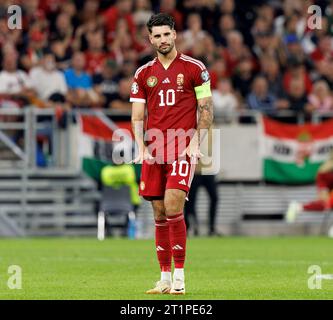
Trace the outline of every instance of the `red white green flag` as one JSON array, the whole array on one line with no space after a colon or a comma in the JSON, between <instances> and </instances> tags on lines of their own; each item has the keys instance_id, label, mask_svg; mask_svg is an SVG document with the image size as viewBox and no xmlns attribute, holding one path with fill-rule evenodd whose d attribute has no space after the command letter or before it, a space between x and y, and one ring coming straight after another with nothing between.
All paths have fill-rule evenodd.
<instances>
[{"instance_id":1,"label":"red white green flag","mask_svg":"<svg viewBox=\"0 0 333 320\"><path fill-rule=\"evenodd\" d=\"M314 181L319 167L328 157L331 150L333 150L333 119L317 124L312 124L308 123L303 125L291 124L287 124L274 120L262 115L260 128L261 130L260 149L263 161L263 176L266 181L293 184L310 183Z\"/></svg>"},{"instance_id":2,"label":"red white green flag","mask_svg":"<svg viewBox=\"0 0 333 320\"><path fill-rule=\"evenodd\" d=\"M78 134L78 157L84 172L85 172L94 179L98 180L100 176L100 171L106 164L110 164L112 161L112 155L116 143L122 140L122 137L127 136L130 143L132 142L131 128L131 124L129 121L119 122L114 122L107 117L102 113L98 113L95 115L82 114L78 116L78 123L79 127Z\"/></svg>"}]
</instances>

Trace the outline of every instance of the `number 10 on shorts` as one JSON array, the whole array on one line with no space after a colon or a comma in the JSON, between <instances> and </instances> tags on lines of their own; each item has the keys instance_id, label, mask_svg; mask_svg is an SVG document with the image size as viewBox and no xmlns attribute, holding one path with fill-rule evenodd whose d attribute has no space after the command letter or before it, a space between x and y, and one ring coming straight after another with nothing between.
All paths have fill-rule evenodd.
<instances>
[{"instance_id":1,"label":"number 10 on shorts","mask_svg":"<svg viewBox=\"0 0 333 320\"><path fill-rule=\"evenodd\" d=\"M171 176L176 176L177 174L177 170L178 168L178 175L182 177L187 177L187 176L189 172L189 165L188 161L184 160L179 161L179 163L177 160L172 163L172 171ZM177 164L179 164L178 167L177 166Z\"/></svg>"}]
</instances>

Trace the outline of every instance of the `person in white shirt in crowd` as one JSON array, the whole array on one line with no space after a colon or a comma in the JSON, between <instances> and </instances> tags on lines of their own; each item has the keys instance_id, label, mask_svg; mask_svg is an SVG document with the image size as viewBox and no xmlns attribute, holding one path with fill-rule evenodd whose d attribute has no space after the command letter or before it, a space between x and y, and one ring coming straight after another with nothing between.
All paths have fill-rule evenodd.
<instances>
[{"instance_id":1,"label":"person in white shirt in crowd","mask_svg":"<svg viewBox=\"0 0 333 320\"><path fill-rule=\"evenodd\" d=\"M236 97L233 91L232 85L229 79L223 78L218 81L216 89L212 90L212 95L214 110L214 114L216 118L223 118L227 122L231 122L235 116L236 111L239 109L239 102Z\"/></svg>"},{"instance_id":2,"label":"person in white shirt in crowd","mask_svg":"<svg viewBox=\"0 0 333 320\"><path fill-rule=\"evenodd\" d=\"M56 68L56 63L55 58L52 52L46 49L40 65L35 67L30 70L30 76L31 82L33 87L37 93L39 99L38 103L40 107L46 107L48 101L52 95L56 94L61 95L65 97L68 91L66 81L63 73Z\"/></svg>"},{"instance_id":3,"label":"person in white shirt in crowd","mask_svg":"<svg viewBox=\"0 0 333 320\"><path fill-rule=\"evenodd\" d=\"M0 108L12 110L18 110L29 104L35 94L31 87L31 83L27 73L25 71L18 69L17 64L18 58L18 54L14 47L10 46L3 47L2 71L0 73ZM22 130L12 129L14 130L7 130L6 133L11 140L21 146L23 145ZM19 115L9 113L9 114L0 114L0 122L17 122L21 120Z\"/></svg>"},{"instance_id":4,"label":"person in white shirt in crowd","mask_svg":"<svg viewBox=\"0 0 333 320\"><path fill-rule=\"evenodd\" d=\"M181 47L182 45L181 51L186 52L191 52L196 45L205 39L208 35L206 31L202 29L202 21L201 16L197 13L191 13L187 18L187 28L185 31L181 32L179 36L182 41Z\"/></svg>"},{"instance_id":5,"label":"person in white shirt in crowd","mask_svg":"<svg viewBox=\"0 0 333 320\"><path fill-rule=\"evenodd\" d=\"M29 103L29 99L34 95L32 88L31 82L28 75L25 71L18 69L17 65L18 57L17 51L13 50L5 53L2 62L2 70L0 73L0 91L1 105L7 104L11 102L13 106L20 107L24 105Z\"/></svg>"}]
</instances>

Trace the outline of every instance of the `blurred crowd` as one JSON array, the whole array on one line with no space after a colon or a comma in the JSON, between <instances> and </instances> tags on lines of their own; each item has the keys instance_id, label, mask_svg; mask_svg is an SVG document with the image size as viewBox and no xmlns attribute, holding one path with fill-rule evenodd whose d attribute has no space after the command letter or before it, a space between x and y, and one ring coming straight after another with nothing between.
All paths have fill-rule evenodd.
<instances>
[{"instance_id":1,"label":"blurred crowd","mask_svg":"<svg viewBox=\"0 0 333 320\"><path fill-rule=\"evenodd\" d=\"M249 1L229 0L35 0L0 1L0 107L15 108L31 104L41 108L49 107L64 110L79 108L130 109L129 95L132 78L136 68L152 59L154 54L148 39L148 33L145 24L153 12L165 12L171 14L176 22L178 51L202 60L210 71L215 111L217 116L222 115L231 121L234 110L257 110L268 113L278 110L288 110L309 114L314 111L323 112L333 111L333 46L332 42L333 28L333 1L295 0L255 0ZM7 8L12 4L19 4L23 11L22 29L9 30ZM310 16L307 9L314 4L320 6L323 15L320 29L310 28L308 23Z\"/></svg>"}]
</instances>

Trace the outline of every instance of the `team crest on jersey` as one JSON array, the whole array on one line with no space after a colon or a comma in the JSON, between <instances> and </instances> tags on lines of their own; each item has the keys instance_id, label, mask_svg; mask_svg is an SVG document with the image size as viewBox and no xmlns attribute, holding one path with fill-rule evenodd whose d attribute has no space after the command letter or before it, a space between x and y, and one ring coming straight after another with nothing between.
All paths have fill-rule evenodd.
<instances>
[{"instance_id":1,"label":"team crest on jersey","mask_svg":"<svg viewBox=\"0 0 333 320\"><path fill-rule=\"evenodd\" d=\"M183 92L184 90L183 86L184 84L184 74L181 73L177 75L177 80L176 78L177 86L177 92Z\"/></svg>"},{"instance_id":2,"label":"team crest on jersey","mask_svg":"<svg viewBox=\"0 0 333 320\"><path fill-rule=\"evenodd\" d=\"M182 86L184 83L184 74L181 73L177 75L177 84L178 86Z\"/></svg>"},{"instance_id":3,"label":"team crest on jersey","mask_svg":"<svg viewBox=\"0 0 333 320\"><path fill-rule=\"evenodd\" d=\"M140 189L143 191L145 189L145 185L144 181L141 181L140 185Z\"/></svg>"},{"instance_id":4,"label":"team crest on jersey","mask_svg":"<svg viewBox=\"0 0 333 320\"><path fill-rule=\"evenodd\" d=\"M137 82L133 82L131 88L132 95L133 94L137 94L139 90L139 87Z\"/></svg>"},{"instance_id":5,"label":"team crest on jersey","mask_svg":"<svg viewBox=\"0 0 333 320\"><path fill-rule=\"evenodd\" d=\"M204 82L205 82L209 81L210 77L208 72L209 71L205 70L201 73L201 77Z\"/></svg>"},{"instance_id":6,"label":"team crest on jersey","mask_svg":"<svg viewBox=\"0 0 333 320\"><path fill-rule=\"evenodd\" d=\"M149 87L153 87L157 84L158 80L155 76L150 76L147 80L147 84Z\"/></svg>"}]
</instances>

